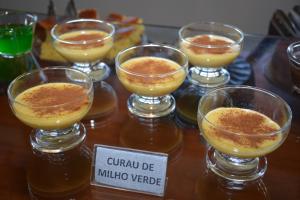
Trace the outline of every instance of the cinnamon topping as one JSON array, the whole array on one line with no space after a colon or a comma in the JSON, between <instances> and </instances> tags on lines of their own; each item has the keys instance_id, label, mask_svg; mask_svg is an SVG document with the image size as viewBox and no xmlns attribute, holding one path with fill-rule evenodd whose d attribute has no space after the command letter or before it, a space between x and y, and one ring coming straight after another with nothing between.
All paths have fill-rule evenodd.
<instances>
[{"instance_id":1,"label":"cinnamon topping","mask_svg":"<svg viewBox=\"0 0 300 200\"><path fill-rule=\"evenodd\" d=\"M70 37L65 38L66 41L82 41L97 40L101 40L104 36L101 34L92 33L88 34L84 33L82 34Z\"/></svg>"},{"instance_id":2,"label":"cinnamon topping","mask_svg":"<svg viewBox=\"0 0 300 200\"><path fill-rule=\"evenodd\" d=\"M147 84L165 82L166 80L173 79L173 77L172 76L162 77L158 77L155 75L162 75L168 73L173 72L177 70L174 66L163 60L143 59L142 60L132 63L129 64L125 66L126 70L132 73L147 75L150 75L147 77L143 76L129 75L127 77L129 81L133 82L137 82L145 84ZM155 76L150 76L153 75Z\"/></svg>"},{"instance_id":3,"label":"cinnamon topping","mask_svg":"<svg viewBox=\"0 0 300 200\"><path fill-rule=\"evenodd\" d=\"M228 139L243 146L247 146L251 147L258 148L260 144L267 140L275 140L277 135L266 135L274 131L278 131L278 128L273 124L269 124L268 121L269 119L262 115L255 112L250 112L239 109L234 108L230 110L227 110L221 114L218 119L218 126L222 126L222 130L214 128L215 135L221 138ZM262 134L266 134L265 136Z\"/></svg>"},{"instance_id":4,"label":"cinnamon topping","mask_svg":"<svg viewBox=\"0 0 300 200\"><path fill-rule=\"evenodd\" d=\"M193 38L189 41L191 42L198 45L203 45L207 46L209 45L214 46L218 46L229 45L233 43L220 39L219 38L211 37L208 35L201 35ZM222 54L227 52L231 50L230 49L229 47L219 47L213 48L215 47L210 48L202 47L191 45L190 44L188 48L192 50L194 53L198 54L205 53L218 54Z\"/></svg>"},{"instance_id":5,"label":"cinnamon topping","mask_svg":"<svg viewBox=\"0 0 300 200\"><path fill-rule=\"evenodd\" d=\"M45 84L31 91L29 91L22 96L22 100L28 104L35 113L41 117L45 116L54 115L58 115L62 114L69 113L79 110L83 106L88 105L88 98L86 93L86 89L81 86L72 84L64 84L59 87L57 85Z\"/></svg>"},{"instance_id":6,"label":"cinnamon topping","mask_svg":"<svg viewBox=\"0 0 300 200\"><path fill-rule=\"evenodd\" d=\"M168 73L175 71L177 70L164 61L160 60L154 60L150 59L148 60L143 60L139 62L135 62L135 63L126 67L126 69L130 72L139 74L143 74L156 75Z\"/></svg>"},{"instance_id":7,"label":"cinnamon topping","mask_svg":"<svg viewBox=\"0 0 300 200\"><path fill-rule=\"evenodd\" d=\"M62 40L64 40L71 43L65 43L61 42L60 44L64 46L73 47L81 49L87 49L93 47L100 47L104 45L104 42L102 41L97 41L102 39L106 36L104 34L100 33L83 33L73 36L67 37ZM86 43L80 44L72 44L72 42L77 42L92 41L90 40L95 40L95 42Z\"/></svg>"}]
</instances>

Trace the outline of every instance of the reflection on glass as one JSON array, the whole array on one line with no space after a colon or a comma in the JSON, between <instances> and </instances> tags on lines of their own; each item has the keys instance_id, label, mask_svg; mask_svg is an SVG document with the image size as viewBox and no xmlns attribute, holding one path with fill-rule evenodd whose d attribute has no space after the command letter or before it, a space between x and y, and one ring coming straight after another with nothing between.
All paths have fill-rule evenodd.
<instances>
[{"instance_id":1,"label":"reflection on glass","mask_svg":"<svg viewBox=\"0 0 300 200\"><path fill-rule=\"evenodd\" d=\"M218 177L210 171L206 171L200 175L196 183L195 188L195 194L198 199L208 200L215 199L248 199L251 193L251 199L262 200L269 200L270 196L267 187L261 178L255 181L245 183L229 181L222 178Z\"/></svg>"},{"instance_id":2,"label":"reflection on glass","mask_svg":"<svg viewBox=\"0 0 300 200\"><path fill-rule=\"evenodd\" d=\"M192 126L197 125L197 111L198 105L200 98L209 90L206 88L200 87L197 85L191 84L187 84L189 85L184 88L180 88L180 90L176 91L174 94L176 101L176 118L178 123L183 126Z\"/></svg>"},{"instance_id":3,"label":"reflection on glass","mask_svg":"<svg viewBox=\"0 0 300 200\"><path fill-rule=\"evenodd\" d=\"M94 82L94 100L92 105L91 108L88 113L84 118L84 124L88 127L92 128L93 129L101 127L110 122L111 117L113 116L114 112L116 112L118 108L118 101L117 96L115 91L110 84L107 83L103 81L98 81L100 82Z\"/></svg>"},{"instance_id":4,"label":"reflection on glass","mask_svg":"<svg viewBox=\"0 0 300 200\"><path fill-rule=\"evenodd\" d=\"M150 44L148 45L136 46L122 51L117 55L115 63L116 63L116 71L119 79L126 89L133 93L129 98L127 102L128 108L131 113L140 117L153 118L167 115L175 110L175 99L170 93L174 91L182 84L185 79L187 71L187 63L188 65L187 57L180 51L170 46Z\"/></svg>"},{"instance_id":5,"label":"reflection on glass","mask_svg":"<svg viewBox=\"0 0 300 200\"><path fill-rule=\"evenodd\" d=\"M162 152L174 155L177 151L181 145L182 141L182 131L178 128L174 122L172 117L169 116L160 118L143 118L137 117L131 114L128 120L121 128L120 133L120 141L121 145L131 148L151 151L158 152Z\"/></svg>"},{"instance_id":6,"label":"reflection on glass","mask_svg":"<svg viewBox=\"0 0 300 200\"><path fill-rule=\"evenodd\" d=\"M86 145L81 143L75 147L69 150L63 152L57 153L46 153L35 149L34 148L28 165L27 174L27 179L29 186L30 194L32 197L32 199L43 199L43 197L48 200L51 199L59 200L60 198L65 200L67 196L69 200L70 198L82 191L89 185L90 179L90 175L92 156L92 152Z\"/></svg>"},{"instance_id":7,"label":"reflection on glass","mask_svg":"<svg viewBox=\"0 0 300 200\"><path fill-rule=\"evenodd\" d=\"M197 125L197 114L198 104L201 97L206 93L217 88L202 87L198 85L193 84L189 81L185 81L180 88L173 93L176 100L176 119L180 126L189 127ZM229 66L228 70L230 73L231 77L229 85L239 85L247 83L251 85L253 80L251 68L250 63L246 62L244 58L238 58Z\"/></svg>"},{"instance_id":8,"label":"reflection on glass","mask_svg":"<svg viewBox=\"0 0 300 200\"><path fill-rule=\"evenodd\" d=\"M72 20L61 23L54 26L51 31L51 35L53 40L53 45L57 52L71 62L74 63L73 68L80 70L86 73L95 81L103 80L109 75L110 69L105 63L101 62L105 56L113 46L113 38L115 31L115 27L111 24L103 21L92 19L75 19L77 20Z\"/></svg>"},{"instance_id":9,"label":"reflection on glass","mask_svg":"<svg viewBox=\"0 0 300 200\"><path fill-rule=\"evenodd\" d=\"M242 86L228 87L213 90L202 97L199 103L197 119L201 134L210 145L206 159L208 168L218 175L226 179L236 181L248 181L257 179L265 174L267 166L267 161L265 155L272 152L280 146L286 138L290 128L292 115L291 110L287 103L278 96L267 91L252 87Z\"/></svg>"},{"instance_id":10,"label":"reflection on glass","mask_svg":"<svg viewBox=\"0 0 300 200\"><path fill-rule=\"evenodd\" d=\"M91 163L90 152L85 148L83 143L86 136L86 131L84 126L78 122L89 112L93 99L93 84L91 79L84 73L76 70L65 68L44 68L46 69L36 70L18 77L11 83L8 89L8 97L11 108L17 118L30 127L35 128L30 136L30 140L33 151L32 159L28 169L28 183L30 191L35 195L47 197L63 196L76 192L89 185L90 169Z\"/></svg>"},{"instance_id":11,"label":"reflection on glass","mask_svg":"<svg viewBox=\"0 0 300 200\"><path fill-rule=\"evenodd\" d=\"M237 28L229 25L213 22L197 22L186 25L179 30L180 45L180 49L188 55L189 61L193 66L189 70L188 78L193 83L203 87L216 87L224 85L230 80L230 76L227 70L224 68L234 61L240 53L244 37L243 33Z\"/></svg>"}]
</instances>

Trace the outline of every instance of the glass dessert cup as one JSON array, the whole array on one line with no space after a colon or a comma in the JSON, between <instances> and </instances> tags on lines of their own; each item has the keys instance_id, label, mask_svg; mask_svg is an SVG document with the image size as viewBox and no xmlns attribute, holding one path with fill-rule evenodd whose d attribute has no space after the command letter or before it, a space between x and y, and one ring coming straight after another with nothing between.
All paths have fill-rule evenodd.
<instances>
[{"instance_id":1,"label":"glass dessert cup","mask_svg":"<svg viewBox=\"0 0 300 200\"><path fill-rule=\"evenodd\" d=\"M93 99L93 83L89 76L80 71L68 68L56 67L37 70L22 75L13 80L8 89L8 95L10 106L13 112L18 119L30 127L34 128L30 136L30 140L33 152L27 173L28 184L30 191L36 195L48 197L55 197L72 193L82 189L89 185L91 160L91 156L83 142L86 136L86 129L79 121L87 114L91 106Z\"/></svg>"},{"instance_id":2,"label":"glass dessert cup","mask_svg":"<svg viewBox=\"0 0 300 200\"><path fill-rule=\"evenodd\" d=\"M30 52L32 48L34 30L37 19L37 16L30 14L26 13L22 13L10 11L1 11L0 14L0 56L7 58L11 58L25 54Z\"/></svg>"},{"instance_id":3,"label":"glass dessert cup","mask_svg":"<svg viewBox=\"0 0 300 200\"><path fill-rule=\"evenodd\" d=\"M265 174L267 167L267 161L264 156L270 153L276 149L283 143L287 136L291 125L292 113L290 108L286 102L278 96L268 91L253 87L243 86L238 86L234 87L227 87L214 90L203 96L199 102L197 118L199 127L202 135L210 146L206 158L208 168L218 175L228 180L239 182L251 181L260 178Z\"/></svg>"},{"instance_id":4,"label":"glass dessert cup","mask_svg":"<svg viewBox=\"0 0 300 200\"><path fill-rule=\"evenodd\" d=\"M28 71L34 67L31 53L33 41L33 38L37 16L31 14L11 11L2 10L0 13L0 71L0 87L4 89L0 93L4 93L4 92L11 81L19 75Z\"/></svg>"},{"instance_id":5,"label":"glass dessert cup","mask_svg":"<svg viewBox=\"0 0 300 200\"><path fill-rule=\"evenodd\" d=\"M202 87L213 87L211 88L222 86L229 82L230 78L230 73L224 68L228 65L233 62L240 53L244 37L242 31L235 27L229 25L213 22L195 22L182 27L179 31L179 45L181 50L188 56L190 64L194 66L189 69L188 78L193 84L196 84Z\"/></svg>"},{"instance_id":6,"label":"glass dessert cup","mask_svg":"<svg viewBox=\"0 0 300 200\"><path fill-rule=\"evenodd\" d=\"M299 41L293 43L288 46L287 51L288 56L290 64L290 69L291 77L293 84L293 89L296 93L300 94L300 43Z\"/></svg>"},{"instance_id":7,"label":"glass dessert cup","mask_svg":"<svg viewBox=\"0 0 300 200\"><path fill-rule=\"evenodd\" d=\"M153 118L165 116L175 110L175 99L170 93L176 90L184 81L187 73L188 60L185 54L175 48L169 46L152 44L144 45L132 47L119 52L115 59L117 75L120 81L126 89L133 93L129 98L127 102L128 108L131 113L140 117Z\"/></svg>"},{"instance_id":8,"label":"glass dessert cup","mask_svg":"<svg viewBox=\"0 0 300 200\"><path fill-rule=\"evenodd\" d=\"M110 69L105 63L101 62L105 56L113 46L113 38L115 31L115 29L113 25L104 21L97 20L93 19L76 19L57 24L52 28L51 33L54 49L59 53L68 60L74 64L72 67L86 73L95 81L99 81L105 79L109 75Z\"/></svg>"}]
</instances>

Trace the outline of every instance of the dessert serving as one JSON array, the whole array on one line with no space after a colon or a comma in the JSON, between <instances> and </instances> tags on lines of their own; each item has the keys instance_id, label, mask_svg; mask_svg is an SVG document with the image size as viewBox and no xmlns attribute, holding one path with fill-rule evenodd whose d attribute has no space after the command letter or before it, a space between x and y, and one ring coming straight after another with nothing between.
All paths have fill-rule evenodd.
<instances>
[{"instance_id":1,"label":"dessert serving","mask_svg":"<svg viewBox=\"0 0 300 200\"><path fill-rule=\"evenodd\" d=\"M91 104L91 99L88 95L88 91L83 87L79 85L68 83L49 83L36 86L28 89L19 94L15 99L13 106L16 116L23 122L31 127L36 128L48 130L53 129L61 129L69 127L75 123L79 121L85 116L89 109ZM76 93L77 98L73 98Z\"/></svg>"},{"instance_id":2,"label":"dessert serving","mask_svg":"<svg viewBox=\"0 0 300 200\"><path fill-rule=\"evenodd\" d=\"M55 40L53 45L57 51L64 57L68 60L74 63L78 62L83 63L90 63L95 62L103 58L112 47L113 45L113 40L107 32L96 30L80 30L78 31L74 31L65 33L59 36L57 40Z\"/></svg>"},{"instance_id":3,"label":"dessert serving","mask_svg":"<svg viewBox=\"0 0 300 200\"><path fill-rule=\"evenodd\" d=\"M187 58L184 53L170 46L150 44L148 45L144 45L132 47L124 50L119 53L116 58L116 71L119 79L124 86L130 91L134 93L129 98L127 104L130 112L136 115L149 118L160 117L168 114L175 109L175 99L169 94L178 88L183 82L186 76L188 63Z\"/></svg>"},{"instance_id":4,"label":"dessert serving","mask_svg":"<svg viewBox=\"0 0 300 200\"><path fill-rule=\"evenodd\" d=\"M259 178L265 174L267 167L267 161L265 155L277 149L283 143L286 138L290 128L292 116L291 110L287 103L278 96L267 91L258 88L247 86L237 86L233 87L225 87L213 90L204 95L200 100L198 108L197 119L201 134L210 145L207 152L206 160L208 168L218 175L226 179L239 182L255 180Z\"/></svg>"},{"instance_id":5,"label":"dessert serving","mask_svg":"<svg viewBox=\"0 0 300 200\"><path fill-rule=\"evenodd\" d=\"M173 91L177 89L183 82L185 78L186 74L185 70L177 63L171 60L163 58L155 57L150 57L147 56L143 57L133 58L126 61L122 64L120 70L117 71L120 80L125 87L130 91L139 95L146 96L162 96L168 94Z\"/></svg>"},{"instance_id":6,"label":"dessert serving","mask_svg":"<svg viewBox=\"0 0 300 200\"><path fill-rule=\"evenodd\" d=\"M119 51L132 46L136 45L141 44L144 31L143 19L138 17L134 17L123 15L116 13L111 13L106 17L100 18L114 25L116 29L112 48L104 55L104 59L109 62L113 62L115 57ZM37 23L38 34L39 32L38 39L41 45L40 48L40 58L43 60L53 61L66 62L69 58L64 57L54 49L51 41L50 32L51 28L58 22L53 16L48 17L48 18L41 20ZM99 14L93 9L84 9L78 11L78 17L86 19L92 19L99 20Z\"/></svg>"},{"instance_id":7,"label":"dessert serving","mask_svg":"<svg viewBox=\"0 0 300 200\"><path fill-rule=\"evenodd\" d=\"M68 68L56 67L35 70L17 77L8 87L8 95L10 106L16 117L26 124L34 129L30 135L30 142L32 149L32 153L28 162L27 174L28 188L33 199L48 198L58 199L62 197L67 197L70 199L69 195L76 193L89 185L91 170L91 156L89 150L84 143L86 136L86 129L80 121L90 109L93 99L93 83L89 76L80 71Z\"/></svg>"},{"instance_id":8,"label":"dessert serving","mask_svg":"<svg viewBox=\"0 0 300 200\"><path fill-rule=\"evenodd\" d=\"M73 63L73 68L82 71L86 73L95 81L100 81L106 78L110 72L110 67L103 62L103 58L112 47L113 45L113 38L115 31L115 29L113 25L104 21L93 19L76 19L56 24L51 30L51 36L53 41L53 45L57 51L59 53L68 60Z\"/></svg>"},{"instance_id":9,"label":"dessert serving","mask_svg":"<svg viewBox=\"0 0 300 200\"><path fill-rule=\"evenodd\" d=\"M243 33L237 28L229 25L213 22L195 22L182 27L179 31L179 45L181 50L186 53L192 66L189 70L188 78L192 83L201 87L210 88L222 86L229 82L230 78L230 73L224 68L228 65L233 62L240 53L244 37Z\"/></svg>"},{"instance_id":10,"label":"dessert serving","mask_svg":"<svg viewBox=\"0 0 300 200\"><path fill-rule=\"evenodd\" d=\"M240 53L241 48L239 44L235 44L235 42L229 38L222 36L215 35L209 34L199 35L189 38L185 38L185 41L182 41L180 45L181 49L188 55L190 63L195 66L201 66L211 68L220 68L225 67L233 61ZM211 48L207 48L207 46L211 46Z\"/></svg>"},{"instance_id":11,"label":"dessert serving","mask_svg":"<svg viewBox=\"0 0 300 200\"><path fill-rule=\"evenodd\" d=\"M245 158L250 158L262 156L273 151L280 143L282 138L282 134L268 134L270 133L280 131L280 126L275 122L265 115L252 110L232 107L219 107L207 113L204 118L205 118L199 126L202 126L203 134L205 138L213 147L221 152L234 156Z\"/></svg>"}]
</instances>

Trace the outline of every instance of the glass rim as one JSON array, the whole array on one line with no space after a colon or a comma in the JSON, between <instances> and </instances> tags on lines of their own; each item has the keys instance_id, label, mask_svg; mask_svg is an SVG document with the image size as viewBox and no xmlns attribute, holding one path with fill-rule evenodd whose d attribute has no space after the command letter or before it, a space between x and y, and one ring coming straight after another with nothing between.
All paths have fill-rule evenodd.
<instances>
[{"instance_id":1,"label":"glass rim","mask_svg":"<svg viewBox=\"0 0 300 200\"><path fill-rule=\"evenodd\" d=\"M237 45L241 45L244 39L244 33L238 28L232 25L222 23L211 21L202 21L198 22L193 22L183 26L180 29L178 32L179 36L179 39L184 42L189 44L190 45L195 46L201 48L222 48L231 47ZM236 41L233 40L234 42L230 44L222 45L203 45L194 43L188 40L184 37L182 32L187 28L192 26L194 25L214 25L222 27L228 28L235 31L236 32L240 35L240 38ZM210 34L212 34L211 32ZM231 38L230 40L232 40Z\"/></svg>"},{"instance_id":2,"label":"glass rim","mask_svg":"<svg viewBox=\"0 0 300 200\"><path fill-rule=\"evenodd\" d=\"M43 73L44 71L57 70L72 71L78 73L85 76L87 79L89 84L89 88L87 88L86 94L88 95L92 92L93 88L93 82L91 78L85 73L79 70L75 69L67 68L63 66L56 66L52 67L47 67L40 69L36 69L26 73L20 75L13 80L9 85L7 89L7 93L9 101L19 105L24 106L29 106L27 104L21 103L15 100L18 95L17 94L14 98L12 95L10 91L11 91L14 84L19 80L27 76L29 76L33 74L34 73ZM55 105L47 106L30 106L33 108L53 108L67 105L72 103L81 99L83 99L83 97L76 97L71 101ZM51 83L53 82L46 82L44 84ZM39 86L37 85L36 85L32 87ZM25 91L25 90L20 93L20 94ZM62 82L60 83L64 83L66 82ZM40 85L44 85L42 84L40 84Z\"/></svg>"},{"instance_id":3,"label":"glass rim","mask_svg":"<svg viewBox=\"0 0 300 200\"><path fill-rule=\"evenodd\" d=\"M32 21L30 22L30 26L31 25L36 23L38 18L37 15L31 13L18 11L7 10L3 10L1 11L0 12L0 17L11 16L17 15L20 16L29 17Z\"/></svg>"},{"instance_id":4,"label":"glass rim","mask_svg":"<svg viewBox=\"0 0 300 200\"><path fill-rule=\"evenodd\" d=\"M60 22L62 23L55 24L52 28L50 32L51 37L56 41L66 44L82 44L82 45L95 43L96 42L101 42L106 40L112 37L115 33L115 29L114 25L108 22L102 20L83 18L79 19L67 20ZM83 22L91 22L99 24L103 24L111 28L111 30L108 34L108 35L100 39L95 39L80 41L71 41L60 39L58 35L55 32L58 27L68 24L75 23L80 23Z\"/></svg>"},{"instance_id":5,"label":"glass rim","mask_svg":"<svg viewBox=\"0 0 300 200\"><path fill-rule=\"evenodd\" d=\"M212 90L207 93L200 99L197 111L200 115L201 119L206 121L209 125L216 129L223 129L223 131L230 134L239 136L256 137L265 137L277 135L284 132L284 130L285 130L289 128L292 120L292 112L290 107L286 101L276 94L273 93L267 90L261 88L244 85L240 85L238 86L229 86ZM258 134L254 134L238 133L231 131L224 130L224 127L220 126L218 126L208 120L203 113L199 111L199 108L202 103L206 97L210 96L214 93L215 93L219 91L224 91L229 89L245 89L254 91L266 94L280 100L280 102L282 102L288 113L288 118L285 122L284 124L279 130L266 133Z\"/></svg>"},{"instance_id":6,"label":"glass rim","mask_svg":"<svg viewBox=\"0 0 300 200\"><path fill-rule=\"evenodd\" d=\"M294 52L294 48L295 48L299 47L299 51L300 53L300 41L296 41L298 42L294 42L289 45L287 49L287 53L289 58L293 60L294 62L300 65L300 58L298 58L293 54Z\"/></svg>"},{"instance_id":7,"label":"glass rim","mask_svg":"<svg viewBox=\"0 0 300 200\"><path fill-rule=\"evenodd\" d=\"M115 63L116 67L128 74L141 77L164 77L169 76L175 74L179 71L184 70L182 69L187 69L188 65L188 58L185 53L178 49L174 47L168 45L160 44L155 44L151 43L151 44L140 45L127 48L120 51L115 58ZM180 54L184 59L184 63L183 65L179 65L180 67L180 68L174 71L165 73L157 74L151 74L137 73L124 69L119 61L119 59L122 55L123 54L127 52L132 51L139 48L146 48L148 47L163 48L170 49ZM164 57L154 56L150 56L149 54L149 57L153 57L162 58ZM147 57L145 56L138 56L135 58L143 57ZM178 63L172 60L174 62L178 64ZM169 58L165 58L163 59L167 59Z\"/></svg>"}]
</instances>

